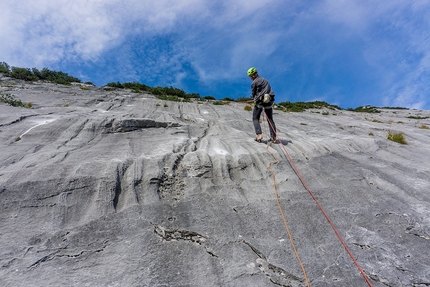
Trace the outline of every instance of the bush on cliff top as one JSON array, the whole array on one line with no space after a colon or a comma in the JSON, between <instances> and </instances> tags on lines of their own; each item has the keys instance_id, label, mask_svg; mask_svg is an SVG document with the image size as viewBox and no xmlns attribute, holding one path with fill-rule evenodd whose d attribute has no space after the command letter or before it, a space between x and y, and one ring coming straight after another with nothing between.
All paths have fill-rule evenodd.
<instances>
[{"instance_id":1,"label":"bush on cliff top","mask_svg":"<svg viewBox=\"0 0 430 287\"><path fill-rule=\"evenodd\" d=\"M70 76L67 73L54 71L47 68L44 68L40 71L36 68L29 69L29 68L10 67L6 62L0 62L0 72L10 77L27 81L31 81L44 80L56 83L58 84L69 85L73 82L82 82L78 78Z\"/></svg>"}]
</instances>

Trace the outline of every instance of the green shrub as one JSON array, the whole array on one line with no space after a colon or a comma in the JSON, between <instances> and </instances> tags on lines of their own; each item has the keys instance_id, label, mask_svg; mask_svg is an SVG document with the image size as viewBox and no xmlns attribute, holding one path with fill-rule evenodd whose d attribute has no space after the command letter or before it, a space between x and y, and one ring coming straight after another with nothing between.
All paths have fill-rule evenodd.
<instances>
[{"instance_id":1,"label":"green shrub","mask_svg":"<svg viewBox=\"0 0 430 287\"><path fill-rule=\"evenodd\" d=\"M185 94L185 95L184 97L188 99L195 98L195 99L199 99L201 98L200 94L196 93L192 93L190 94Z\"/></svg>"},{"instance_id":2,"label":"green shrub","mask_svg":"<svg viewBox=\"0 0 430 287\"><path fill-rule=\"evenodd\" d=\"M387 136L387 140L388 139L395 142L402 144L407 144L407 142L403 134L401 133L393 133L389 132Z\"/></svg>"},{"instance_id":3,"label":"green shrub","mask_svg":"<svg viewBox=\"0 0 430 287\"><path fill-rule=\"evenodd\" d=\"M253 109L250 105L246 105L244 108L244 110L248 111L252 111Z\"/></svg>"},{"instance_id":4,"label":"green shrub","mask_svg":"<svg viewBox=\"0 0 430 287\"><path fill-rule=\"evenodd\" d=\"M430 129L429 127L424 124L423 124L418 128L423 129Z\"/></svg>"},{"instance_id":5,"label":"green shrub","mask_svg":"<svg viewBox=\"0 0 430 287\"><path fill-rule=\"evenodd\" d=\"M179 102L183 100L183 99L176 96L163 95L159 95L156 97L162 100L166 100L170 101Z\"/></svg>"},{"instance_id":6,"label":"green shrub","mask_svg":"<svg viewBox=\"0 0 430 287\"><path fill-rule=\"evenodd\" d=\"M15 96L8 94L3 94L5 95L0 95L0 102L3 102L10 105L14 107L24 107L24 106L21 100L17 99L15 99Z\"/></svg>"},{"instance_id":7,"label":"green shrub","mask_svg":"<svg viewBox=\"0 0 430 287\"><path fill-rule=\"evenodd\" d=\"M389 107L385 106L387 107L382 107L382 109L394 109L403 110L407 110L410 108L400 107Z\"/></svg>"},{"instance_id":8,"label":"green shrub","mask_svg":"<svg viewBox=\"0 0 430 287\"><path fill-rule=\"evenodd\" d=\"M154 87L156 88L151 88L150 93L154 95L164 96L166 94L162 91L164 90L160 87Z\"/></svg>"},{"instance_id":9,"label":"green shrub","mask_svg":"<svg viewBox=\"0 0 430 287\"><path fill-rule=\"evenodd\" d=\"M115 88L121 88L123 89L124 87L119 81L117 82L111 82L106 84L106 86L112 87Z\"/></svg>"},{"instance_id":10,"label":"green shrub","mask_svg":"<svg viewBox=\"0 0 430 287\"><path fill-rule=\"evenodd\" d=\"M10 76L14 78L23 80L28 81L35 81L39 78L37 76L33 74L33 72L29 69L26 68L12 67L12 72L11 70Z\"/></svg>"},{"instance_id":11,"label":"green shrub","mask_svg":"<svg viewBox=\"0 0 430 287\"><path fill-rule=\"evenodd\" d=\"M184 98L186 94L183 90L177 88L173 88L172 86L168 87L161 87L149 88L149 92L152 94L157 95L166 95L179 97Z\"/></svg>"},{"instance_id":12,"label":"green shrub","mask_svg":"<svg viewBox=\"0 0 430 287\"><path fill-rule=\"evenodd\" d=\"M40 80L44 80L56 83L58 84L69 85L73 82L78 82L78 83L82 82L77 78L72 76L69 76L67 73L54 71L47 68L43 68L40 72L37 68L32 68L32 73Z\"/></svg>"},{"instance_id":13,"label":"green shrub","mask_svg":"<svg viewBox=\"0 0 430 287\"><path fill-rule=\"evenodd\" d=\"M223 101L214 101L213 104L216 105L227 105L230 103Z\"/></svg>"},{"instance_id":14,"label":"green shrub","mask_svg":"<svg viewBox=\"0 0 430 287\"><path fill-rule=\"evenodd\" d=\"M225 97L225 98L221 100L226 101L232 101L230 102L234 101L234 99L229 97Z\"/></svg>"},{"instance_id":15,"label":"green shrub","mask_svg":"<svg viewBox=\"0 0 430 287\"><path fill-rule=\"evenodd\" d=\"M150 90L150 87L144 84L137 82L127 82L123 84L122 83L123 88L130 89L134 92L139 93L139 92L148 91Z\"/></svg>"},{"instance_id":16,"label":"green shrub","mask_svg":"<svg viewBox=\"0 0 430 287\"><path fill-rule=\"evenodd\" d=\"M430 117L427 116L423 116L425 117L421 116L406 116L406 118L415 119L426 119Z\"/></svg>"},{"instance_id":17,"label":"green shrub","mask_svg":"<svg viewBox=\"0 0 430 287\"><path fill-rule=\"evenodd\" d=\"M204 96L203 99L208 100L216 100L215 97L211 96Z\"/></svg>"},{"instance_id":18,"label":"green shrub","mask_svg":"<svg viewBox=\"0 0 430 287\"><path fill-rule=\"evenodd\" d=\"M79 79L68 75L67 73L54 71L45 68L40 71L36 68L29 69L25 68L13 67L10 69L8 64L3 61L0 65L0 72L8 74L11 77L28 81L47 80L59 84L69 85L73 82L80 82Z\"/></svg>"},{"instance_id":19,"label":"green shrub","mask_svg":"<svg viewBox=\"0 0 430 287\"><path fill-rule=\"evenodd\" d=\"M152 94L163 100L178 101L190 102L193 97L199 99L200 95L197 93L193 93L189 94L182 90L171 86L169 87L161 87L159 86L155 87L151 87L141 83L135 82L127 82L123 83L117 82L110 82L105 85L113 88L130 89L134 92L138 93L145 92Z\"/></svg>"},{"instance_id":20,"label":"green shrub","mask_svg":"<svg viewBox=\"0 0 430 287\"><path fill-rule=\"evenodd\" d=\"M335 105L331 105L327 103L322 101L304 102L292 102L286 101L288 102L282 102L278 103L276 109L291 112L302 112L308 109L317 109L328 108L334 110L341 110L341 108Z\"/></svg>"},{"instance_id":21,"label":"green shrub","mask_svg":"<svg viewBox=\"0 0 430 287\"><path fill-rule=\"evenodd\" d=\"M376 107L370 106L362 106L358 107L354 109L349 108L348 110L351 111L358 112L375 113L380 113L380 112Z\"/></svg>"},{"instance_id":22,"label":"green shrub","mask_svg":"<svg viewBox=\"0 0 430 287\"><path fill-rule=\"evenodd\" d=\"M0 73L9 74L10 72L10 68L8 64L4 62L0 62Z\"/></svg>"}]
</instances>

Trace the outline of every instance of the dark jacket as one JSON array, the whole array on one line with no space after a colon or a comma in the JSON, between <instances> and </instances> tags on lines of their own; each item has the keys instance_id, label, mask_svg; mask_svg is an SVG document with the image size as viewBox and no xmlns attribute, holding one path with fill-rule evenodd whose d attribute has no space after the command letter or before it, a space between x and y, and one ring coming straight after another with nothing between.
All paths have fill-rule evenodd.
<instances>
[{"instance_id":1,"label":"dark jacket","mask_svg":"<svg viewBox=\"0 0 430 287\"><path fill-rule=\"evenodd\" d=\"M271 87L269 81L264 78L260 77L256 77L253 81L251 85L252 95L254 101L257 105L270 106L273 104L275 95ZM271 102L269 103L263 103L263 100L264 94L269 94L271 97Z\"/></svg>"}]
</instances>

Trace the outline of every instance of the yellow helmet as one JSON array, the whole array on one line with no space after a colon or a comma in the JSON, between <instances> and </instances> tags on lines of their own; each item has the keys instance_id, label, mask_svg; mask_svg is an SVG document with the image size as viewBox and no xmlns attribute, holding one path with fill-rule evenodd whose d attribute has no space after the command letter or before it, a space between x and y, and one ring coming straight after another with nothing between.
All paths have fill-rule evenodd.
<instances>
[{"instance_id":1,"label":"yellow helmet","mask_svg":"<svg viewBox=\"0 0 430 287\"><path fill-rule=\"evenodd\" d=\"M257 69L255 67L251 67L250 70L249 68L247 72L248 76L255 74L256 72L257 74Z\"/></svg>"}]
</instances>

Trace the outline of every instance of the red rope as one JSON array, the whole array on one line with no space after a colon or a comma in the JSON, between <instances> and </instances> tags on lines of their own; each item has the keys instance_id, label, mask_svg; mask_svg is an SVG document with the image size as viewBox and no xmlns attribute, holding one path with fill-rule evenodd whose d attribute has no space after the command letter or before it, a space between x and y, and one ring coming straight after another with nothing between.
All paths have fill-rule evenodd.
<instances>
[{"instance_id":1,"label":"red rope","mask_svg":"<svg viewBox=\"0 0 430 287\"><path fill-rule=\"evenodd\" d=\"M274 191L277 203L281 216L283 220L284 224L286 230L293 250L301 268L305 279L306 285L308 287L310 287L309 279L306 272L305 268L302 262L298 252L295 246L293 238L289 227L287 221L286 217L284 213L279 199L279 195L276 182L275 175L274 171L272 167L273 164L277 164L279 161L275 156L269 149L269 144L267 144L266 147L266 151L272 156L275 161L269 163L269 168L272 174L272 179L274 186ZM264 129L267 136L266 129L266 125L264 125ZM264 114L263 117L264 119Z\"/></svg>"},{"instance_id":2,"label":"red rope","mask_svg":"<svg viewBox=\"0 0 430 287\"><path fill-rule=\"evenodd\" d=\"M310 189L305 182L303 178L299 172L293 160L287 151L274 128L270 120L266 121L269 123L270 127L274 132L276 136L276 138L280 143L294 171L298 177L305 188L314 200L327 220L337 236L343 246L362 275L370 287L372 287L372 284L352 254L344 241L332 222L326 213L323 208ZM265 114L267 119L268 119L267 115L264 109L263 108L264 114Z\"/></svg>"}]
</instances>

